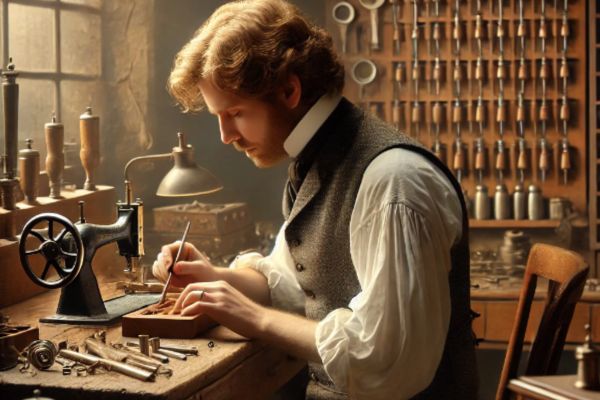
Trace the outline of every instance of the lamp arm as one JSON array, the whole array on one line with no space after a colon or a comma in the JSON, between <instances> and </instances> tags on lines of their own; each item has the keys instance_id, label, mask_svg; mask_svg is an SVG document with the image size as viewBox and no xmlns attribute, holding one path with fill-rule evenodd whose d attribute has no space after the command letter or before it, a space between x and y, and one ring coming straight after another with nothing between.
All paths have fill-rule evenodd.
<instances>
[{"instance_id":1,"label":"lamp arm","mask_svg":"<svg viewBox=\"0 0 600 400\"><path fill-rule=\"evenodd\" d=\"M125 196L127 204L131 204L133 200L132 190L128 172L130 167L135 163L139 161L143 161L163 159L170 158L172 157L172 153L164 153L158 154L147 155L135 157L128 161L124 169Z\"/></svg>"}]
</instances>

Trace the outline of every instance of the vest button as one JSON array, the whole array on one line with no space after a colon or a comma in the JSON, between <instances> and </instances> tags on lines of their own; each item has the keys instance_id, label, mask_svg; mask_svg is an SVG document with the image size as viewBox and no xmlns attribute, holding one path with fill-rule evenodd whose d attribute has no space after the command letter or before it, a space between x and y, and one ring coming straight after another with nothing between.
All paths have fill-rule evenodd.
<instances>
[{"instance_id":1,"label":"vest button","mask_svg":"<svg viewBox=\"0 0 600 400\"><path fill-rule=\"evenodd\" d=\"M289 244L292 247L298 247L300 244L301 243L299 239L292 239Z\"/></svg>"},{"instance_id":2,"label":"vest button","mask_svg":"<svg viewBox=\"0 0 600 400\"><path fill-rule=\"evenodd\" d=\"M313 291L309 290L304 290L306 296L312 299L315 299L316 297L315 293Z\"/></svg>"},{"instance_id":3,"label":"vest button","mask_svg":"<svg viewBox=\"0 0 600 400\"><path fill-rule=\"evenodd\" d=\"M297 263L295 267L297 271L297 272L301 272L304 271L304 266L302 264L298 263Z\"/></svg>"}]
</instances>

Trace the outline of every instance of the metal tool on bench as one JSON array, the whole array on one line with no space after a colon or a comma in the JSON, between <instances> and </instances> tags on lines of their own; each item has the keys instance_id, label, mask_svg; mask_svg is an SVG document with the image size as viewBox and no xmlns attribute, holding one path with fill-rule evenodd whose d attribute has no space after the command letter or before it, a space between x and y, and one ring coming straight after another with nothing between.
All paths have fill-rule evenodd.
<instances>
[{"instance_id":1,"label":"metal tool on bench","mask_svg":"<svg viewBox=\"0 0 600 400\"><path fill-rule=\"evenodd\" d=\"M109 324L115 322L123 315L156 302L160 297L156 294L134 294L126 295L104 302L91 266L96 250L107 244L116 242L120 253L126 260L126 273L133 275L138 266L140 257L144 254L143 231L143 204L141 200L133 201L128 169L134 161L173 157L176 165L165 177L158 188L157 195L168 196L196 195L218 191L222 186L211 173L197 166L193 159L193 149L184 142L183 135L179 133L179 146L174 148L172 153L139 157L130 161L125 168L126 201L117 203L117 219L113 224L101 225L87 223L84 216L83 202L80 202L80 219L75 224L60 214L42 213L30 219L25 225L19 239L19 250L21 263L25 272L34 283L49 289L62 288L56 315L42 318L42 322L81 324Z\"/></svg>"}]
</instances>

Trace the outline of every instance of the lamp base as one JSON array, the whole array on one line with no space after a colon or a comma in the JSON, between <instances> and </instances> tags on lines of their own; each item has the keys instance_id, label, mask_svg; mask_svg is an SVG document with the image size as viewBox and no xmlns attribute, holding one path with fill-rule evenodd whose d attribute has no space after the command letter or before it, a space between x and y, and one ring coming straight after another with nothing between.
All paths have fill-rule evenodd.
<instances>
[{"instance_id":1,"label":"lamp base","mask_svg":"<svg viewBox=\"0 0 600 400\"><path fill-rule=\"evenodd\" d=\"M56 314L39 319L41 323L48 323L82 325L111 325L117 323L121 318L124 315L158 302L161 294L130 294L111 299L104 302L107 313L94 316Z\"/></svg>"}]
</instances>

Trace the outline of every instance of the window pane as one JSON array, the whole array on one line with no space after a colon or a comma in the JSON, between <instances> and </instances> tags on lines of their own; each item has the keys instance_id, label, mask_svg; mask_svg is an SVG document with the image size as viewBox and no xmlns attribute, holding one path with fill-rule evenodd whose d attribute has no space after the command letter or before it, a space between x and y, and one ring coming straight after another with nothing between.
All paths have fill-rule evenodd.
<instances>
[{"instance_id":1,"label":"window pane","mask_svg":"<svg viewBox=\"0 0 600 400\"><path fill-rule=\"evenodd\" d=\"M101 56L100 58L101 47L100 16L88 13L72 11L61 11L61 53L62 71L68 73L76 73L88 75L100 75L101 67Z\"/></svg>"},{"instance_id":2,"label":"window pane","mask_svg":"<svg viewBox=\"0 0 600 400\"><path fill-rule=\"evenodd\" d=\"M33 7L10 3L8 8L9 28L9 56L12 57L17 69L33 71L55 71L54 27L54 12L52 9L37 7ZM24 27L35 27L35 29L24 29Z\"/></svg>"},{"instance_id":3,"label":"window pane","mask_svg":"<svg viewBox=\"0 0 600 400\"><path fill-rule=\"evenodd\" d=\"M100 122L101 130L103 125L102 116L102 110L99 108L102 103L100 84L101 83L97 82L62 81L60 85L62 101L61 108L61 121L64 125L65 129L65 140L79 142L79 116L85 112L87 106L91 106L93 114L100 116Z\"/></svg>"},{"instance_id":4,"label":"window pane","mask_svg":"<svg viewBox=\"0 0 600 400\"><path fill-rule=\"evenodd\" d=\"M19 149L25 148L25 139L30 138L34 140L34 148L40 152L41 160L42 165L45 159L46 149L44 135L44 124L50 121L52 113L55 109L54 101L55 95L55 84L51 81L27 79L18 78L17 82L19 83L19 124L18 128L19 136ZM42 170L45 167L41 166Z\"/></svg>"},{"instance_id":5,"label":"window pane","mask_svg":"<svg viewBox=\"0 0 600 400\"><path fill-rule=\"evenodd\" d=\"M101 4L101 0L60 0L64 3L75 4L80 5L84 5L99 9Z\"/></svg>"}]
</instances>

